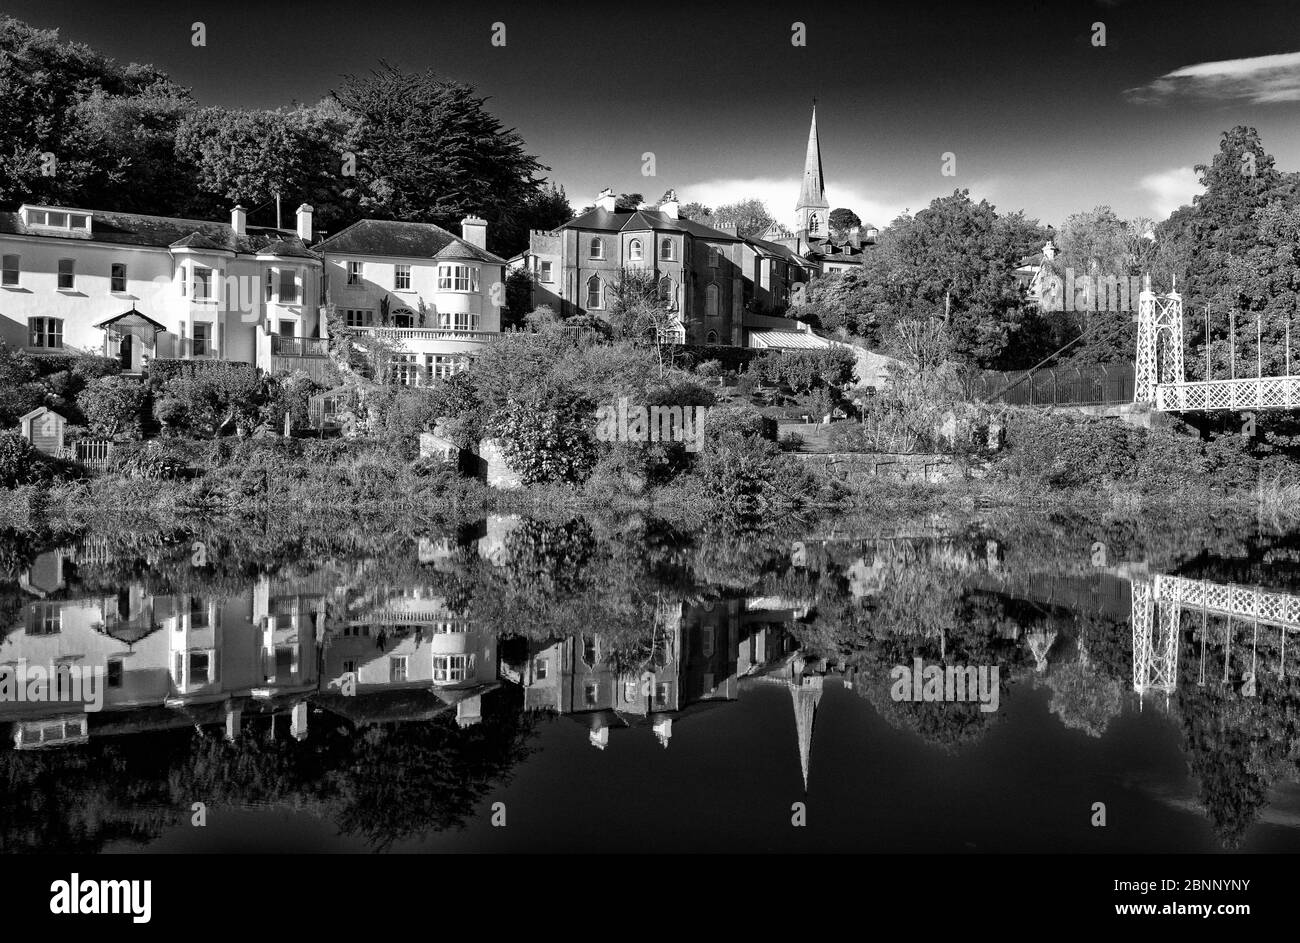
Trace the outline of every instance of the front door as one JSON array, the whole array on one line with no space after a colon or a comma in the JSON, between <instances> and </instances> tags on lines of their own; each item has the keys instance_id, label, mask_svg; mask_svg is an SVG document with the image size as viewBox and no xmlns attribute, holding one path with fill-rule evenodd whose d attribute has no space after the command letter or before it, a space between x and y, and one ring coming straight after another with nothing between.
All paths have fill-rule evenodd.
<instances>
[{"instance_id":1,"label":"front door","mask_svg":"<svg viewBox=\"0 0 1300 943\"><path fill-rule=\"evenodd\" d=\"M136 368L133 364L136 341L132 335L128 334L121 337L119 348L119 360L122 370L126 372L133 372Z\"/></svg>"}]
</instances>

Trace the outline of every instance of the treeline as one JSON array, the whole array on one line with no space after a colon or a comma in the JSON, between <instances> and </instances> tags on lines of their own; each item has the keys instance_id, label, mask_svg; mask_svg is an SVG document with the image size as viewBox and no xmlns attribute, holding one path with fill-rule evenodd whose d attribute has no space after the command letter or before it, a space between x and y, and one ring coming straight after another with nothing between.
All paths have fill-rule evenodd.
<instances>
[{"instance_id":1,"label":"treeline","mask_svg":"<svg viewBox=\"0 0 1300 943\"><path fill-rule=\"evenodd\" d=\"M471 212L489 220L489 249L510 256L526 246L529 228L553 228L572 216L565 194L539 176L549 169L527 152L521 137L492 116L471 87L431 72L406 73L383 62L366 75L347 77L319 103L267 110L205 107L165 73L149 65L116 63L86 45L59 41L57 30L39 30L9 16L0 19L0 202L12 208L25 201L198 219L224 219L237 202L250 210L249 224L274 226L276 194L281 195L289 215L300 202L313 204L317 226L332 233L365 216L431 222L458 230L459 220Z\"/></svg>"}]
</instances>

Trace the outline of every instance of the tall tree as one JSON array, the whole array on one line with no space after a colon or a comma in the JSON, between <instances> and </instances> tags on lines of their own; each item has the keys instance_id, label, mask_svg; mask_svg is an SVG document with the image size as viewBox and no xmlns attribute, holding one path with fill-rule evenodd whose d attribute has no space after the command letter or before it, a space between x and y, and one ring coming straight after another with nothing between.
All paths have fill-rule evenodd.
<instances>
[{"instance_id":1,"label":"tall tree","mask_svg":"<svg viewBox=\"0 0 1300 943\"><path fill-rule=\"evenodd\" d=\"M699 222L717 228L735 226L740 236L759 236L775 222L764 202L755 198L750 198L717 207L713 212Z\"/></svg>"},{"instance_id":2,"label":"tall tree","mask_svg":"<svg viewBox=\"0 0 1300 943\"><path fill-rule=\"evenodd\" d=\"M486 101L465 84L439 77L431 71L408 74L386 63L365 77L349 76L334 94L337 101L359 119L358 181L363 212L381 217L431 222L455 229L466 214L478 214L494 225L506 218L511 208L534 198L542 184L536 173L548 169L524 151L523 139L486 110ZM489 248L498 248L496 226L489 226Z\"/></svg>"},{"instance_id":3,"label":"tall tree","mask_svg":"<svg viewBox=\"0 0 1300 943\"><path fill-rule=\"evenodd\" d=\"M845 233L854 228L862 225L861 219L853 210L841 207L832 210L829 216L829 227L833 232Z\"/></svg>"}]
</instances>

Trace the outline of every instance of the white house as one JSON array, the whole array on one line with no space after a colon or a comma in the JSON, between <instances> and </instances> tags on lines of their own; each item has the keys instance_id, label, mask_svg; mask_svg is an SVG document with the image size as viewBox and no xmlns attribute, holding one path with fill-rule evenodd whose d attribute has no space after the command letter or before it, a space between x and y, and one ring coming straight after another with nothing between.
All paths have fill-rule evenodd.
<instances>
[{"instance_id":1,"label":"white house","mask_svg":"<svg viewBox=\"0 0 1300 943\"><path fill-rule=\"evenodd\" d=\"M140 372L149 358L222 359L251 363L270 369L274 337L299 350L313 338L324 338L324 326L319 318L321 260L306 247L312 237L312 207L299 206L295 230L248 226L245 208L235 206L227 223L26 204L15 212L0 213L0 338L12 347L36 354L78 352L118 358L128 372Z\"/></svg>"},{"instance_id":2,"label":"white house","mask_svg":"<svg viewBox=\"0 0 1300 943\"><path fill-rule=\"evenodd\" d=\"M464 218L460 237L434 224L364 219L320 242L315 248L323 257L328 303L334 307L346 329L391 340L401 349L397 381L409 385L423 385L461 369L501 328L506 261L486 250L487 222L474 216Z\"/></svg>"}]
</instances>

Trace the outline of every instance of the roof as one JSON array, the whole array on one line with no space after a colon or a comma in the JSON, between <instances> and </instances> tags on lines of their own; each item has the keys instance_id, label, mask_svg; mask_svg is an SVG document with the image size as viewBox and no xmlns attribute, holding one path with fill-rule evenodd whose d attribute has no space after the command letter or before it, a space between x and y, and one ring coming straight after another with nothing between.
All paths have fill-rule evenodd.
<instances>
[{"instance_id":1,"label":"roof","mask_svg":"<svg viewBox=\"0 0 1300 943\"><path fill-rule=\"evenodd\" d=\"M130 310L103 318L93 323L95 328L103 328L133 316L153 327L156 333L166 331L166 327L157 321L138 311L134 306Z\"/></svg>"},{"instance_id":2,"label":"roof","mask_svg":"<svg viewBox=\"0 0 1300 943\"><path fill-rule=\"evenodd\" d=\"M811 268L815 267L812 263L805 259L788 246L766 240L753 237L748 237L744 240L751 245L767 254L773 255L792 264L796 264Z\"/></svg>"},{"instance_id":3,"label":"roof","mask_svg":"<svg viewBox=\"0 0 1300 943\"><path fill-rule=\"evenodd\" d=\"M442 227L429 223L368 219L359 221L336 234L321 241L315 247L318 252L347 253L365 255L419 258L462 258L504 265L506 260L466 242Z\"/></svg>"},{"instance_id":4,"label":"roof","mask_svg":"<svg viewBox=\"0 0 1300 943\"><path fill-rule=\"evenodd\" d=\"M579 229L615 232L649 230L688 233L694 237L730 241L741 241L739 236L709 227L685 218L674 218L665 213L655 210L641 210L617 212L610 212L598 207L563 224L560 229Z\"/></svg>"},{"instance_id":5,"label":"roof","mask_svg":"<svg viewBox=\"0 0 1300 943\"><path fill-rule=\"evenodd\" d=\"M750 329L751 346L767 348L794 349L822 349L830 346L830 342L814 334L797 331L785 331L765 329Z\"/></svg>"},{"instance_id":6,"label":"roof","mask_svg":"<svg viewBox=\"0 0 1300 943\"><path fill-rule=\"evenodd\" d=\"M90 238L54 234L40 227L30 228L24 223L20 211L0 213L0 234L20 235L53 240L64 240L159 248L194 248L245 254L257 254L265 251L266 246L278 245L284 251L275 253L311 258L312 254L294 231L260 227L248 227L244 235L237 235L230 223L102 211L86 211L93 219Z\"/></svg>"}]
</instances>

